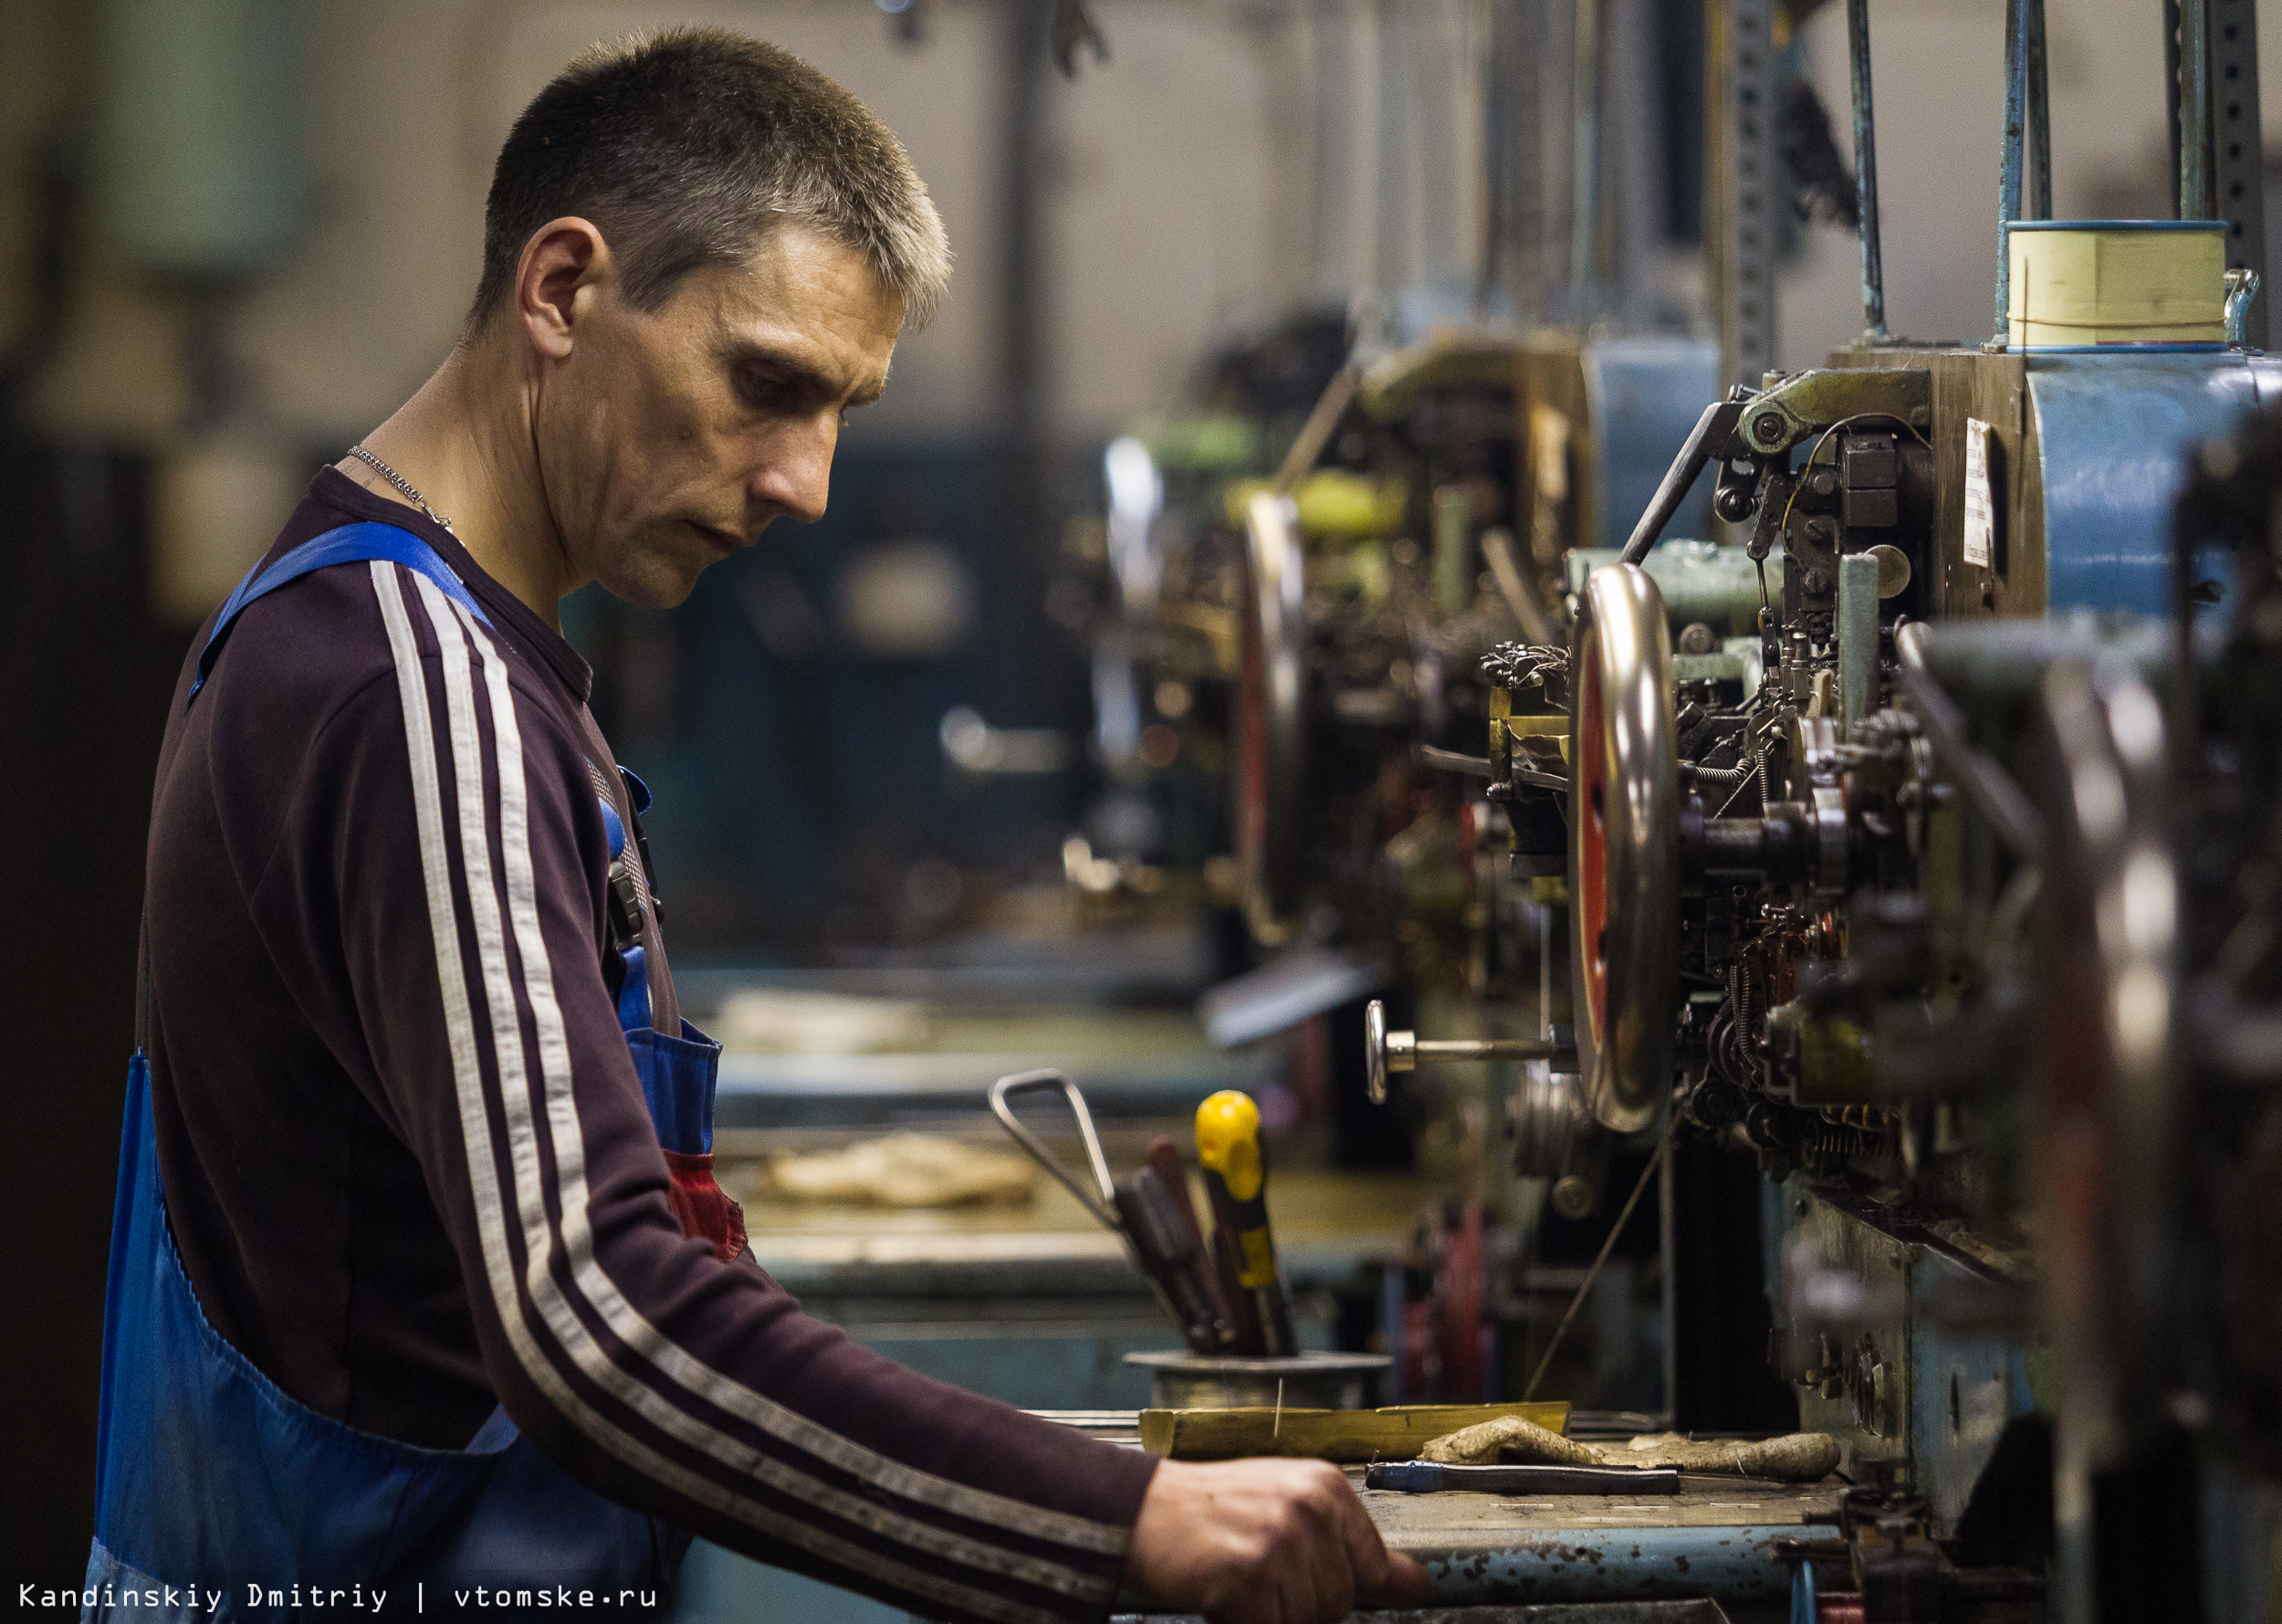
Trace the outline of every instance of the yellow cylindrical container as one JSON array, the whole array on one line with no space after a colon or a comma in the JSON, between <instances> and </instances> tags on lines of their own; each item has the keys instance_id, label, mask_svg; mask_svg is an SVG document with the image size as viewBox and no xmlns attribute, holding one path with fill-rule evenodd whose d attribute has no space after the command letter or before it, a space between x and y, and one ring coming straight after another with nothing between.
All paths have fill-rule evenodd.
<instances>
[{"instance_id":1,"label":"yellow cylindrical container","mask_svg":"<svg viewBox=\"0 0 2282 1624\"><path fill-rule=\"evenodd\" d=\"M2009 226L2008 343L2015 349L2046 350L2224 344L2226 287L2224 221L2015 221Z\"/></svg>"}]
</instances>

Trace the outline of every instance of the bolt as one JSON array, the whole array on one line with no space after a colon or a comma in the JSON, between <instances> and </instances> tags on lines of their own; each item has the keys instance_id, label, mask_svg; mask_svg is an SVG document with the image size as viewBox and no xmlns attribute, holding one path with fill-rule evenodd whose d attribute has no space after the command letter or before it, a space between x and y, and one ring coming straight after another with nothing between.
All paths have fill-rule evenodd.
<instances>
[{"instance_id":1,"label":"bolt","mask_svg":"<svg viewBox=\"0 0 2282 1624\"><path fill-rule=\"evenodd\" d=\"M1550 1192L1550 1203L1559 1216L1572 1222L1589 1216L1596 1204L1597 1191L1590 1179L1572 1173L1557 1180Z\"/></svg>"},{"instance_id":2,"label":"bolt","mask_svg":"<svg viewBox=\"0 0 2282 1624\"><path fill-rule=\"evenodd\" d=\"M1759 414L1753 419L1751 432L1754 439L1770 445L1783 438L1785 431L1785 419L1780 413L1769 411Z\"/></svg>"},{"instance_id":3,"label":"bolt","mask_svg":"<svg viewBox=\"0 0 2282 1624\"><path fill-rule=\"evenodd\" d=\"M1809 489L1816 497L1827 498L1835 493L1837 487L1837 478L1835 471L1827 467L1820 467L1814 470L1809 477Z\"/></svg>"}]
</instances>

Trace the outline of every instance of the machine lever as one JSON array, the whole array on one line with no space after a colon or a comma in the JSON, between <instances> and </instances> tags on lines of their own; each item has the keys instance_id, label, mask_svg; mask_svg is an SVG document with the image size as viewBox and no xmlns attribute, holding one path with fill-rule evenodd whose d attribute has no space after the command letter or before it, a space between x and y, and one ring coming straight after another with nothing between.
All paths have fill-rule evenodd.
<instances>
[{"instance_id":1,"label":"machine lever","mask_svg":"<svg viewBox=\"0 0 2282 1624\"><path fill-rule=\"evenodd\" d=\"M1572 1032L1555 1027L1548 1037L1530 1039L1486 1039L1420 1040L1413 1031L1389 1031L1383 1001L1372 1000L1366 1010L1366 1074L1368 1096L1375 1105L1386 1103L1387 1074L1413 1071L1420 1059L1480 1061L1543 1059L1552 1063L1555 1070L1574 1071L1578 1062Z\"/></svg>"},{"instance_id":2,"label":"machine lever","mask_svg":"<svg viewBox=\"0 0 2282 1624\"><path fill-rule=\"evenodd\" d=\"M1733 435L1747 402L1732 398L1715 402L1706 407L1624 548L1620 561L1639 564L1655 545L1718 448L1724 448Z\"/></svg>"}]
</instances>

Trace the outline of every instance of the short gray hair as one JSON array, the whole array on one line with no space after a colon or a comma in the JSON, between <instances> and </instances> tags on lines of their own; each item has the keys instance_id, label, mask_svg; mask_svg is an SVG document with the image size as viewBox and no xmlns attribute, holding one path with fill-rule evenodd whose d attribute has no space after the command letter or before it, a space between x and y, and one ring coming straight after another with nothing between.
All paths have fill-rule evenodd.
<instances>
[{"instance_id":1,"label":"short gray hair","mask_svg":"<svg viewBox=\"0 0 2282 1624\"><path fill-rule=\"evenodd\" d=\"M644 310L660 307L686 275L707 264L743 264L771 225L798 222L862 254L883 285L904 300L906 326L924 327L943 302L952 261L942 222L903 147L883 123L844 88L779 47L717 28L679 27L589 49L537 95L515 122L499 154L487 196L482 274L467 323L472 334L507 303L524 246L547 221L571 215L591 219L613 248L626 300Z\"/></svg>"}]
</instances>

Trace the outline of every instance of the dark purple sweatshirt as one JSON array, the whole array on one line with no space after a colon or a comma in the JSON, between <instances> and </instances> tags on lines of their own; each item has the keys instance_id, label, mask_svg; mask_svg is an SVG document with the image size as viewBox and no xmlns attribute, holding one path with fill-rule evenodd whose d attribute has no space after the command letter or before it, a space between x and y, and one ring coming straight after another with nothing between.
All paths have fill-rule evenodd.
<instances>
[{"instance_id":1,"label":"dark purple sweatshirt","mask_svg":"<svg viewBox=\"0 0 2282 1624\"><path fill-rule=\"evenodd\" d=\"M668 1209L668 1174L605 980L608 840L596 789L617 776L586 707L591 673L564 640L479 570L446 530L326 469L268 556L340 525L376 519L421 534L461 576L491 621L487 631L415 572L388 562L330 567L276 592L244 612L194 704L178 683L161 760L149 855L150 1045L161 1171L173 1236L204 1309L218 1331L296 1400L356 1427L422 1446L462 1447L496 1404L575 1479L758 1559L807 1572L935 1619L1025 1621L1103 1616L1154 1463L902 1368L810 1316L746 1255L725 1263ZM661 1028L675 1030L670 973L644 908Z\"/></svg>"}]
</instances>

